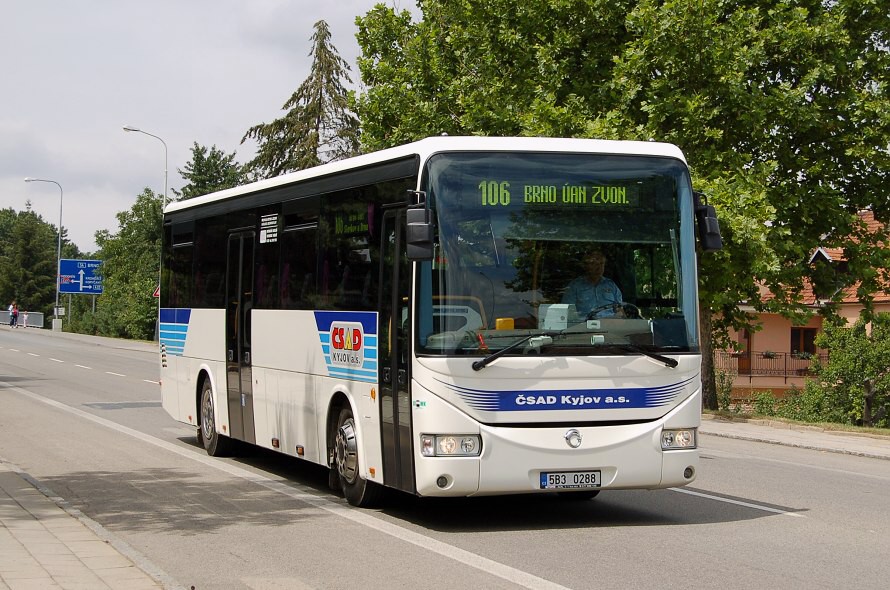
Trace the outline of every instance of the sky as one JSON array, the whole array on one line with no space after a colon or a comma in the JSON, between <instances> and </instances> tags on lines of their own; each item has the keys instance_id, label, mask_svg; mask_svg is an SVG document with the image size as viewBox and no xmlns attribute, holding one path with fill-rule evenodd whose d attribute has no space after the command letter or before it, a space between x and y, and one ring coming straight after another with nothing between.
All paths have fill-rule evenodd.
<instances>
[{"instance_id":1,"label":"sky","mask_svg":"<svg viewBox=\"0 0 890 590\"><path fill-rule=\"evenodd\" d=\"M355 18L379 3L420 14L414 0L77 0L0 0L0 209L26 210L26 203L49 224L59 225L60 191L54 183L23 181L27 177L52 180L61 184L62 220L68 239L86 253L96 251L95 234L98 230L118 231L116 213L129 210L146 187L163 194L166 149L168 197L185 184L177 171L190 161L193 142L233 153L242 164L253 157L254 142L239 143L248 127L281 117L283 104L309 74L312 27L319 19L328 22L334 47L350 66L353 88L359 88ZM123 130L124 126L133 126L162 139Z\"/></svg>"}]
</instances>

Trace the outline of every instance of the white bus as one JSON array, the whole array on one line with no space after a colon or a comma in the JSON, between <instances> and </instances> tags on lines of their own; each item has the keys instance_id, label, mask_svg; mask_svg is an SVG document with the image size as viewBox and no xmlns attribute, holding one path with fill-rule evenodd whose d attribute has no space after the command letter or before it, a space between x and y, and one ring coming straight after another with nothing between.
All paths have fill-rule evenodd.
<instances>
[{"instance_id":1,"label":"white bus","mask_svg":"<svg viewBox=\"0 0 890 590\"><path fill-rule=\"evenodd\" d=\"M721 247L714 211L694 195L683 155L677 147L663 143L531 138L436 137L168 205L165 212L160 321L160 348L163 407L174 419L196 426L200 442L211 456L227 454L237 439L331 468L331 486L342 490L348 502L361 507L376 502L385 487L422 496L467 496L518 493L561 493L574 498L590 498L603 489L660 488L685 485L695 478L701 390L697 303L696 233L702 250ZM590 309L590 302L570 298L569 283L588 272L583 259L591 248L603 253L605 278L590 287L587 299L607 293L611 299Z\"/></svg>"}]
</instances>

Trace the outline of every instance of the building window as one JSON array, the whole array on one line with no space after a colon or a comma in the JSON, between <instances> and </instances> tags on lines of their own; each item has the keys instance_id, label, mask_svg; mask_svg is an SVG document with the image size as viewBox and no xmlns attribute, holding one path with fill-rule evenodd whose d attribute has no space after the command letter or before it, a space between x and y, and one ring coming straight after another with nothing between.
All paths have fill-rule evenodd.
<instances>
[{"instance_id":1,"label":"building window","mask_svg":"<svg viewBox=\"0 0 890 590\"><path fill-rule=\"evenodd\" d=\"M805 353L816 354L815 338L818 332L817 328L791 328L791 342L790 349L791 353Z\"/></svg>"}]
</instances>

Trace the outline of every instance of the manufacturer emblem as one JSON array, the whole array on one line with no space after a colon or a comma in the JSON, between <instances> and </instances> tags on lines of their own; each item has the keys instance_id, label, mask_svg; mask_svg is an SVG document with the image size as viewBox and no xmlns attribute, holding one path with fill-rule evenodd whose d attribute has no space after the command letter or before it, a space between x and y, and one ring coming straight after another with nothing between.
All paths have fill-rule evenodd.
<instances>
[{"instance_id":1,"label":"manufacturer emblem","mask_svg":"<svg viewBox=\"0 0 890 590\"><path fill-rule=\"evenodd\" d=\"M569 429L565 434L565 440L568 446L572 448L576 448L580 447L582 440L582 435L578 430L574 429Z\"/></svg>"}]
</instances>

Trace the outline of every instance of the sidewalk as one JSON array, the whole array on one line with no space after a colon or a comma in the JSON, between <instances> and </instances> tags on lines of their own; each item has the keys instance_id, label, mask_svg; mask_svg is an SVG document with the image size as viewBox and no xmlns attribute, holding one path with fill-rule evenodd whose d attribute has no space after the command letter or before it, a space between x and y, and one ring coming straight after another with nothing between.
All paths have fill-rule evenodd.
<instances>
[{"instance_id":1,"label":"sidewalk","mask_svg":"<svg viewBox=\"0 0 890 590\"><path fill-rule=\"evenodd\" d=\"M127 545L77 510L62 507L66 504L16 467L0 458L0 590L35 589L91 589L142 590L176 587L175 583L158 581L168 576L158 571L153 578L143 569L156 569Z\"/></svg>"},{"instance_id":2,"label":"sidewalk","mask_svg":"<svg viewBox=\"0 0 890 590\"><path fill-rule=\"evenodd\" d=\"M707 414L702 417L700 434L789 446L814 450L890 460L890 437L874 436L845 432L824 430L817 427L790 424L778 421L764 420L731 421Z\"/></svg>"}]
</instances>

